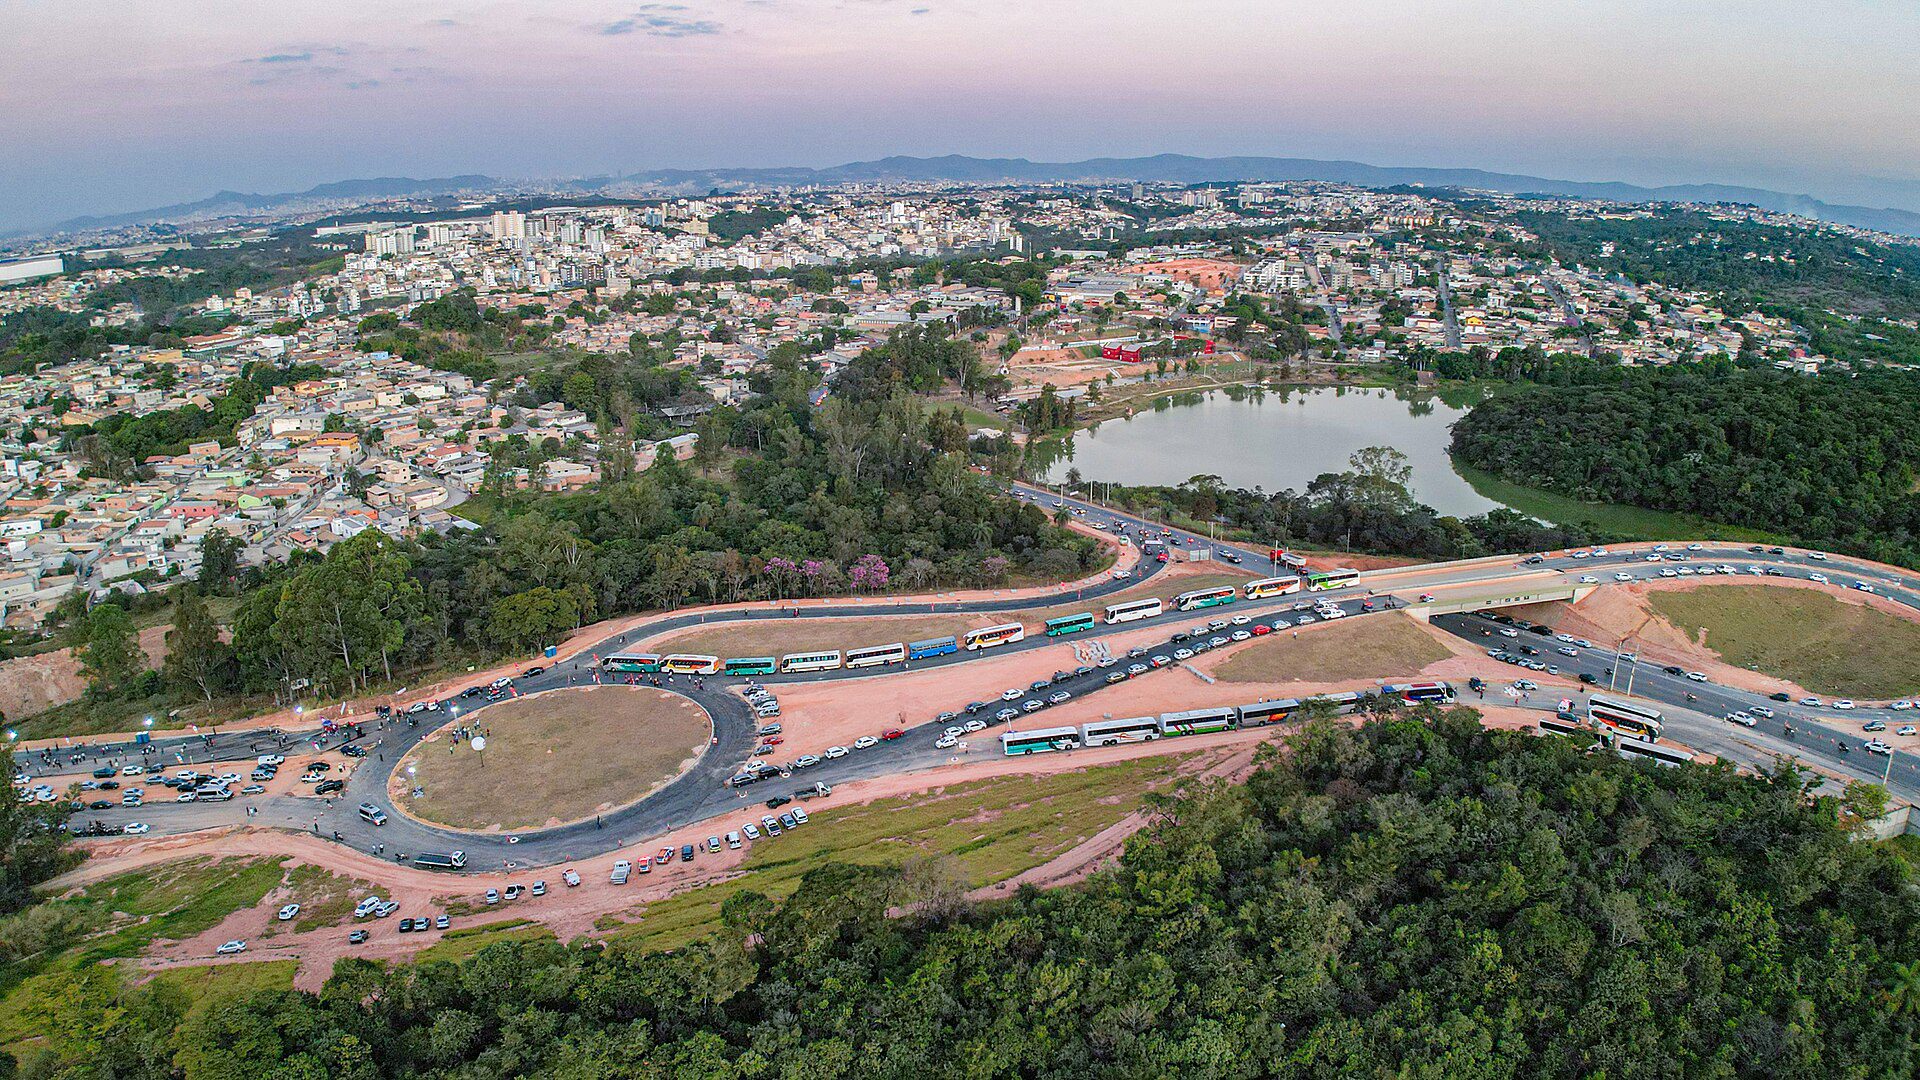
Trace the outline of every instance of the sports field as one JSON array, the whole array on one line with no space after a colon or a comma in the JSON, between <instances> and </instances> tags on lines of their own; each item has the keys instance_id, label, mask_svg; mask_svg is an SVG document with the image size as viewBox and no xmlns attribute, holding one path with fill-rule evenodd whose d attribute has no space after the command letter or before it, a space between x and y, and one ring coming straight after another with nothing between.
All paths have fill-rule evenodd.
<instances>
[{"instance_id":1,"label":"sports field","mask_svg":"<svg viewBox=\"0 0 1920 1080\"><path fill-rule=\"evenodd\" d=\"M483 753L443 735L418 746L400 767L423 794L395 801L416 817L457 828L513 830L579 820L635 801L684 772L709 744L713 729L705 712L683 697L646 687L602 686L551 691L490 706L480 721L488 739Z\"/></svg>"},{"instance_id":2,"label":"sports field","mask_svg":"<svg viewBox=\"0 0 1920 1080\"><path fill-rule=\"evenodd\" d=\"M1453 654L1411 618L1394 612L1347 619L1336 624L1303 628L1295 638L1293 631L1280 630L1242 648L1213 671L1216 678L1228 682L1319 682L1407 677Z\"/></svg>"},{"instance_id":3,"label":"sports field","mask_svg":"<svg viewBox=\"0 0 1920 1080\"><path fill-rule=\"evenodd\" d=\"M1649 607L1689 638L1702 643L1727 663L1786 678L1814 692L1828 695L1865 698L1897 698L1920 693L1920 623L1811 589L1766 587L1757 585L1702 585L1683 591L1654 590L1647 595Z\"/></svg>"}]
</instances>

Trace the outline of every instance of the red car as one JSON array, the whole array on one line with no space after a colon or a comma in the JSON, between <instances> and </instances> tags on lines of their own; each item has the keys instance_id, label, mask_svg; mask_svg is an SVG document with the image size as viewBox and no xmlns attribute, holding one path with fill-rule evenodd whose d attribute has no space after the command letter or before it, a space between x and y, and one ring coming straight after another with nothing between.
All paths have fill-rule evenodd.
<instances>
[{"instance_id":1,"label":"red car","mask_svg":"<svg viewBox=\"0 0 1920 1080\"><path fill-rule=\"evenodd\" d=\"M655 855L655 862L664 864L670 862L675 853L675 848L670 847L664 847Z\"/></svg>"},{"instance_id":2,"label":"red car","mask_svg":"<svg viewBox=\"0 0 1920 1080\"><path fill-rule=\"evenodd\" d=\"M903 737L904 733L903 729L894 728L883 731L881 738L884 740L893 740Z\"/></svg>"},{"instance_id":3,"label":"red car","mask_svg":"<svg viewBox=\"0 0 1920 1080\"><path fill-rule=\"evenodd\" d=\"M784 742L783 737L779 736L770 736L765 739L763 745L770 746L777 746Z\"/></svg>"},{"instance_id":4,"label":"red car","mask_svg":"<svg viewBox=\"0 0 1920 1080\"><path fill-rule=\"evenodd\" d=\"M1254 636L1261 636L1271 633L1271 627L1265 624L1255 624L1251 631Z\"/></svg>"}]
</instances>

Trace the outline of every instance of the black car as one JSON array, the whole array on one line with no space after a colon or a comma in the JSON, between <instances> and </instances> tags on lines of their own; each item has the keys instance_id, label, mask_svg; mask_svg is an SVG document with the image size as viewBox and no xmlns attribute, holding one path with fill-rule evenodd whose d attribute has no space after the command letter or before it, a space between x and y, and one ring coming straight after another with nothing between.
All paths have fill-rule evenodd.
<instances>
[{"instance_id":1,"label":"black car","mask_svg":"<svg viewBox=\"0 0 1920 1080\"><path fill-rule=\"evenodd\" d=\"M1791 698L1789 694L1782 692L1776 692L1769 695L1770 699L1777 702L1790 702Z\"/></svg>"},{"instance_id":2,"label":"black car","mask_svg":"<svg viewBox=\"0 0 1920 1080\"><path fill-rule=\"evenodd\" d=\"M1777 555L1781 555L1785 554L1784 549L1779 547L1773 547L1767 550L1769 554Z\"/></svg>"},{"instance_id":3,"label":"black car","mask_svg":"<svg viewBox=\"0 0 1920 1080\"><path fill-rule=\"evenodd\" d=\"M320 795L330 794L344 789L345 785L344 781L336 779L330 779L315 785L315 794Z\"/></svg>"},{"instance_id":4,"label":"black car","mask_svg":"<svg viewBox=\"0 0 1920 1080\"><path fill-rule=\"evenodd\" d=\"M1239 555L1230 551L1224 551L1219 554L1222 559L1232 564L1237 565L1243 561Z\"/></svg>"},{"instance_id":5,"label":"black car","mask_svg":"<svg viewBox=\"0 0 1920 1080\"><path fill-rule=\"evenodd\" d=\"M411 933L413 930L413 920L410 918L404 918L399 921L398 930L399 933Z\"/></svg>"},{"instance_id":6,"label":"black car","mask_svg":"<svg viewBox=\"0 0 1920 1080\"><path fill-rule=\"evenodd\" d=\"M690 844L686 844L681 847L680 851L681 861L685 862L693 860L695 851L694 846Z\"/></svg>"},{"instance_id":7,"label":"black car","mask_svg":"<svg viewBox=\"0 0 1920 1080\"><path fill-rule=\"evenodd\" d=\"M989 703L982 701L974 701L968 703L965 707L965 712L969 714L974 714L988 707Z\"/></svg>"},{"instance_id":8,"label":"black car","mask_svg":"<svg viewBox=\"0 0 1920 1080\"><path fill-rule=\"evenodd\" d=\"M362 929L357 929L350 932L348 940L350 944L361 944L368 940L368 932Z\"/></svg>"},{"instance_id":9,"label":"black car","mask_svg":"<svg viewBox=\"0 0 1920 1080\"><path fill-rule=\"evenodd\" d=\"M777 808L792 801L790 797L786 796L775 796L765 801L765 805L770 809Z\"/></svg>"},{"instance_id":10,"label":"black car","mask_svg":"<svg viewBox=\"0 0 1920 1080\"><path fill-rule=\"evenodd\" d=\"M521 678L531 678L542 674L546 669L542 666L537 665L527 669L521 673Z\"/></svg>"},{"instance_id":11,"label":"black car","mask_svg":"<svg viewBox=\"0 0 1920 1080\"><path fill-rule=\"evenodd\" d=\"M103 810L110 809L116 804L111 801L102 799L88 803L88 808L94 810Z\"/></svg>"},{"instance_id":12,"label":"black car","mask_svg":"<svg viewBox=\"0 0 1920 1080\"><path fill-rule=\"evenodd\" d=\"M1179 643L1188 640L1190 635L1184 631L1178 631L1171 635L1170 641L1174 643Z\"/></svg>"},{"instance_id":13,"label":"black car","mask_svg":"<svg viewBox=\"0 0 1920 1080\"><path fill-rule=\"evenodd\" d=\"M1592 674L1583 672L1577 677L1582 684L1590 685L1595 684L1597 680Z\"/></svg>"},{"instance_id":14,"label":"black car","mask_svg":"<svg viewBox=\"0 0 1920 1080\"><path fill-rule=\"evenodd\" d=\"M1677 676L1684 676L1685 670L1679 666L1675 665L1666 665L1661 669L1667 674Z\"/></svg>"},{"instance_id":15,"label":"black car","mask_svg":"<svg viewBox=\"0 0 1920 1080\"><path fill-rule=\"evenodd\" d=\"M367 755L367 751L362 747L355 745L346 745L341 748L341 752L345 756L353 758L363 758Z\"/></svg>"},{"instance_id":16,"label":"black car","mask_svg":"<svg viewBox=\"0 0 1920 1080\"><path fill-rule=\"evenodd\" d=\"M461 698L468 698L480 696L485 692L487 688L483 686L472 686L461 692Z\"/></svg>"}]
</instances>

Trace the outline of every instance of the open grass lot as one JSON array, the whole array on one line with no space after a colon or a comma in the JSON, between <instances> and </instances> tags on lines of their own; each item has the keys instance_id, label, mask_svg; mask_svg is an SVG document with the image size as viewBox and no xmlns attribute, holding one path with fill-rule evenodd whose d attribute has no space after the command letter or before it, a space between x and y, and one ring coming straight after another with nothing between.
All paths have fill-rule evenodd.
<instances>
[{"instance_id":1,"label":"open grass lot","mask_svg":"<svg viewBox=\"0 0 1920 1080\"><path fill-rule=\"evenodd\" d=\"M1514 484L1486 472L1455 463L1454 469L1479 494L1528 515L1557 524L1589 523L1623 540L1721 539L1752 543L1789 543L1790 538L1754 529L1711 521L1696 515L1661 511L1624 505L1585 502L1545 490Z\"/></svg>"},{"instance_id":2,"label":"open grass lot","mask_svg":"<svg viewBox=\"0 0 1920 1080\"><path fill-rule=\"evenodd\" d=\"M632 925L603 919L609 938L634 942L651 949L678 947L717 928L721 904L735 893L748 888L777 899L790 894L807 871L827 864L896 865L916 856L953 856L970 886L999 882L1042 864L1140 807L1142 793L1170 783L1185 755L1158 755L1053 775L997 777L858 806L807 808L811 821L799 830L752 844L740 878L694 889L647 906Z\"/></svg>"},{"instance_id":3,"label":"open grass lot","mask_svg":"<svg viewBox=\"0 0 1920 1080\"><path fill-rule=\"evenodd\" d=\"M1787 589L1748 585L1705 585L1684 591L1652 591L1646 599L1654 611L1695 641L1705 629L1704 644L1728 663L1787 678L1816 693L1865 698L1895 698L1920 693L1920 624L1861 604L1846 603L1813 589Z\"/></svg>"},{"instance_id":4,"label":"open grass lot","mask_svg":"<svg viewBox=\"0 0 1920 1080\"><path fill-rule=\"evenodd\" d=\"M413 961L419 963L462 960L493 944L556 939L550 928L527 919L517 919L490 925L450 930L437 942L414 955Z\"/></svg>"},{"instance_id":5,"label":"open grass lot","mask_svg":"<svg viewBox=\"0 0 1920 1080\"><path fill-rule=\"evenodd\" d=\"M1167 601L1181 593L1223 585L1242 586L1255 577L1242 573L1221 572L1197 574L1175 578L1169 577L1156 577L1119 592L1075 603L1068 603L1042 609L1022 609L1002 613L1003 617L992 617L991 621L1020 621L1032 626L1051 618L1091 611L1098 616L1106 605L1157 597Z\"/></svg>"},{"instance_id":6,"label":"open grass lot","mask_svg":"<svg viewBox=\"0 0 1920 1080\"><path fill-rule=\"evenodd\" d=\"M8 942L16 958L6 967L7 982L0 997L0 1047L17 1052L48 1036L72 1037L76 1011L108 1009L130 977L129 970L103 962L136 957L158 940L181 940L207 930L234 911L256 905L271 891L286 884L287 874L278 858L189 858L109 878L0 921L0 938ZM292 963L255 963L161 975L192 995L243 991L269 980L291 985Z\"/></svg>"},{"instance_id":7,"label":"open grass lot","mask_svg":"<svg viewBox=\"0 0 1920 1080\"><path fill-rule=\"evenodd\" d=\"M1230 682L1336 681L1409 676L1453 654L1409 617L1395 613L1346 620L1335 624L1303 630L1296 639L1289 631L1277 631L1241 649L1212 672L1219 680Z\"/></svg>"},{"instance_id":8,"label":"open grass lot","mask_svg":"<svg viewBox=\"0 0 1920 1080\"><path fill-rule=\"evenodd\" d=\"M580 819L635 801L679 774L709 744L712 723L702 710L682 697L646 687L603 686L557 690L497 704L484 713L488 740L483 759L468 743L454 744L446 737L420 745L407 759L422 796L403 801L408 813L445 825L471 829L517 829Z\"/></svg>"},{"instance_id":9,"label":"open grass lot","mask_svg":"<svg viewBox=\"0 0 1920 1080\"><path fill-rule=\"evenodd\" d=\"M875 646L957 634L996 622L991 615L881 616L839 619L780 619L744 624L725 624L700 628L646 643L646 649L662 652L707 654L728 657L781 655L794 652Z\"/></svg>"}]
</instances>

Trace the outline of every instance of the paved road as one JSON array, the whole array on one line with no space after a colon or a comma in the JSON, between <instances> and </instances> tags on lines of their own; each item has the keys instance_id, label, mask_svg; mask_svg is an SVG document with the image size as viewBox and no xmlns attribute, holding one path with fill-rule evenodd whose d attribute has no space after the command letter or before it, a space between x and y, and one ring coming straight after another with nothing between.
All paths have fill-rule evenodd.
<instances>
[{"instance_id":1,"label":"paved road","mask_svg":"<svg viewBox=\"0 0 1920 1080\"><path fill-rule=\"evenodd\" d=\"M1461 337L1448 279L1448 262L1442 258L1438 264L1436 277L1438 294L1442 307L1444 333L1446 346L1450 349L1457 350L1461 347Z\"/></svg>"},{"instance_id":2,"label":"paved road","mask_svg":"<svg viewBox=\"0 0 1920 1080\"><path fill-rule=\"evenodd\" d=\"M386 780L402 755L440 724L470 717L487 706L478 698L452 699L428 720L399 718L364 733L358 742L372 751L337 798L281 797L258 802L254 823L313 830L365 850L384 843L386 855L458 848L467 852L469 869L547 865L612 850L737 807L744 822L765 813L758 800L819 781L831 783L940 765L955 755L932 745L950 720L933 718L936 712L964 713L969 702L932 702L902 738L738 791L723 784L756 745L753 715L730 690L745 680L677 676L664 686L701 704L714 719L717 743L695 768L638 804L587 822L508 837L438 829L396 814L379 829L360 820L355 809L362 800L385 805ZM1905 713L1879 708L1837 710L1826 704L1784 707L1753 694L1685 679L1646 661L1623 669L1608 642L1564 658L1552 652L1562 644L1543 639L1535 646L1571 674L1586 672L1604 684L1632 678L1632 693L1673 709L1675 739L1743 761L1762 762L1782 748L1856 776L1888 775L1896 795L1920 797L1920 760L1902 751L1888 760L1866 755L1855 732L1865 720L1900 721ZM1800 551L1718 544L1650 553L1645 545L1593 555L1585 552L1407 568L1363 575L1360 589L1330 595L1352 616L1405 605L1422 590L1524 576L1559 575L1598 586L1723 564L1745 576L1748 566L1792 576L1826 573L1836 584L1867 583L1882 595L1920 610L1920 578ZM1138 583L1137 579L1107 581L1072 592L1014 600L819 605L778 615L770 610L693 611L654 622L641 633L608 638L590 650L600 654L690 626L774 618L821 618L939 612L979 612L1050 607L1072 599L1092 601ZM243 811L239 804L191 804L89 812L77 820L147 820L157 831L180 832L234 822ZM1018 484L1015 494L1053 510L1057 501L1091 524L1139 529L1139 518ZM535 693L592 683L591 668L575 661L518 681L517 694ZM1270 622L1303 602L1299 595L1234 604L1225 614ZM1202 547L1264 569L1268 554L1175 531L1183 551ZM1171 652L1176 634L1217 612L1169 612L1140 625L1166 627L1169 636L1144 652ZM1485 644L1499 637L1496 625L1474 616L1438 616L1440 626ZM1081 697L1104 688L1110 669L1092 668L1045 688ZM1757 705L1776 707L1779 715L1750 729L1700 719ZM875 676L864 670L764 677L767 686ZM1065 670L1072 642L1034 636L983 655L1057 647ZM913 663L914 669L971 662L984 654L963 652ZM974 753L989 751L992 729L972 738ZM193 753L192 740L171 740L167 752ZM1142 677L1183 677L1175 665ZM995 702L975 712L985 720L1005 706ZM1159 564L1147 561L1139 577L1151 577Z\"/></svg>"}]
</instances>

